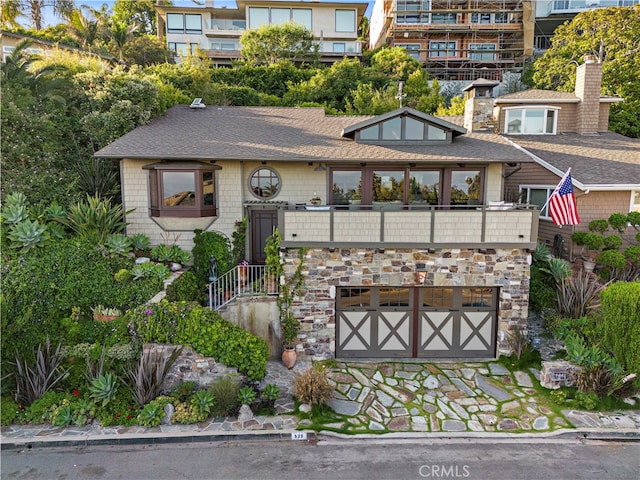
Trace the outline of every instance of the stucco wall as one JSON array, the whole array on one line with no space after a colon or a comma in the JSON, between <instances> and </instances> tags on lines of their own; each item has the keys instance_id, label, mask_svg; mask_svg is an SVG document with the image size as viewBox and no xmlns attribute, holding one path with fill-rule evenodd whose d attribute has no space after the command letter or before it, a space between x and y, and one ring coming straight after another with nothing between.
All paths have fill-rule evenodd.
<instances>
[{"instance_id":1,"label":"stucco wall","mask_svg":"<svg viewBox=\"0 0 640 480\"><path fill-rule=\"evenodd\" d=\"M329 358L335 356L335 304L336 288L340 286L384 286L388 285L429 286L500 286L497 336L498 354L510 353L506 339L509 331L516 328L526 328L528 311L528 294L530 274L530 254L525 250L518 249L482 250L458 249L441 249L430 252L426 250L406 249L385 250L382 254L371 249L343 249L333 252L326 249L309 249L305 255L303 271L305 290L304 295L294 301L294 313L302 322L297 349L301 355ZM285 255L285 275L292 275L299 261L299 250L290 248ZM418 283L420 276L416 272L424 272L424 283Z\"/></svg>"}]
</instances>

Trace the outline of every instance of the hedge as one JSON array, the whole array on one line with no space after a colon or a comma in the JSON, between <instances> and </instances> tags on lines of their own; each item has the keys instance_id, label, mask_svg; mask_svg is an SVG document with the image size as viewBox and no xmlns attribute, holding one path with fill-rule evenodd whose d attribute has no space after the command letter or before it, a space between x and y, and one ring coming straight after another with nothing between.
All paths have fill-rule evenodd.
<instances>
[{"instance_id":1,"label":"hedge","mask_svg":"<svg viewBox=\"0 0 640 480\"><path fill-rule=\"evenodd\" d=\"M231 323L212 310L194 303L162 301L156 304L139 307L128 312L125 317L133 327L133 333L136 339L145 343L149 342L187 345L200 354L214 358L228 366L235 367L250 380L261 380L266 374L266 364L268 356L268 347L266 341Z\"/></svg>"}]
</instances>

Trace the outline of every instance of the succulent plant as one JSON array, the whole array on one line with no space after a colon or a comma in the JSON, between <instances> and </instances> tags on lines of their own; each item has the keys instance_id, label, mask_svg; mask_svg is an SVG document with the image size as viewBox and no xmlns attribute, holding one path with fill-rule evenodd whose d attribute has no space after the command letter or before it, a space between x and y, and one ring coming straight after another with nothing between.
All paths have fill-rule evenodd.
<instances>
[{"instance_id":1,"label":"succulent plant","mask_svg":"<svg viewBox=\"0 0 640 480\"><path fill-rule=\"evenodd\" d=\"M45 216L47 221L58 222L63 222L66 218L67 213L65 209L61 206L56 203L53 203L46 208L45 212Z\"/></svg>"},{"instance_id":2,"label":"succulent plant","mask_svg":"<svg viewBox=\"0 0 640 480\"><path fill-rule=\"evenodd\" d=\"M191 406L198 414L199 419L202 418L202 420L206 419L210 413L215 403L215 399L211 391L207 389L199 391L195 393L191 400Z\"/></svg>"},{"instance_id":3,"label":"succulent plant","mask_svg":"<svg viewBox=\"0 0 640 480\"><path fill-rule=\"evenodd\" d=\"M257 395L253 388L249 386L245 386L240 389L238 393L238 399L241 404L251 405L255 400Z\"/></svg>"},{"instance_id":4,"label":"succulent plant","mask_svg":"<svg viewBox=\"0 0 640 480\"><path fill-rule=\"evenodd\" d=\"M132 235L131 240L134 250L141 252L142 251L146 251L150 249L150 240L148 236L144 234L138 234Z\"/></svg>"},{"instance_id":5,"label":"succulent plant","mask_svg":"<svg viewBox=\"0 0 640 480\"><path fill-rule=\"evenodd\" d=\"M147 404L146 404L138 416L138 420L140 424L146 427L154 427L159 426L161 422L164 415L164 409L159 402L152 402Z\"/></svg>"},{"instance_id":6,"label":"succulent plant","mask_svg":"<svg viewBox=\"0 0 640 480\"><path fill-rule=\"evenodd\" d=\"M280 390L278 386L274 384L267 384L264 389L262 393L262 395L265 399L270 401L274 401L278 399L280 394Z\"/></svg>"},{"instance_id":7,"label":"succulent plant","mask_svg":"<svg viewBox=\"0 0 640 480\"><path fill-rule=\"evenodd\" d=\"M107 375L101 375L92 381L89 389L91 393L91 397L97 402L102 402L103 407L111 401L115 397L118 386L118 379L110 373L105 374Z\"/></svg>"},{"instance_id":8,"label":"succulent plant","mask_svg":"<svg viewBox=\"0 0 640 480\"><path fill-rule=\"evenodd\" d=\"M28 218L27 210L24 205L14 204L7 204L2 210L3 222L9 224L14 225L24 221Z\"/></svg>"},{"instance_id":9,"label":"succulent plant","mask_svg":"<svg viewBox=\"0 0 640 480\"><path fill-rule=\"evenodd\" d=\"M29 250L34 247L39 246L46 241L46 237L44 233L47 229L47 227L35 221L27 219L19 223L14 224L9 231L8 238L15 243L14 247Z\"/></svg>"},{"instance_id":10,"label":"succulent plant","mask_svg":"<svg viewBox=\"0 0 640 480\"><path fill-rule=\"evenodd\" d=\"M121 255L125 255L131 250L132 246L132 242L130 238L123 234L109 234L106 239L106 245L111 253Z\"/></svg>"}]
</instances>

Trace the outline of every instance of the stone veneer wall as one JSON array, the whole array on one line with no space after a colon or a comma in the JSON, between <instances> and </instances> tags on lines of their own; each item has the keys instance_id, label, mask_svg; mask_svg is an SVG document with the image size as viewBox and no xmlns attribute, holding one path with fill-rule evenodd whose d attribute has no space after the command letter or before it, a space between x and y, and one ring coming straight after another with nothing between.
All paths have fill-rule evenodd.
<instances>
[{"instance_id":1,"label":"stone veneer wall","mask_svg":"<svg viewBox=\"0 0 640 480\"><path fill-rule=\"evenodd\" d=\"M498 354L509 354L511 350L506 339L510 330L527 328L529 283L531 257L526 249L438 249L434 251L413 249L387 249L383 252L365 248L339 249L333 252L325 248L307 250L304 262L305 292L303 298L297 298L293 306L295 314L302 322L297 350L302 357L330 358L335 356L335 304L336 288L340 286L485 286L500 287L498 318ZM298 249L289 249L285 254L285 275L291 275L300 261ZM417 272L424 272L424 281L420 283L419 276Z\"/></svg>"}]
</instances>

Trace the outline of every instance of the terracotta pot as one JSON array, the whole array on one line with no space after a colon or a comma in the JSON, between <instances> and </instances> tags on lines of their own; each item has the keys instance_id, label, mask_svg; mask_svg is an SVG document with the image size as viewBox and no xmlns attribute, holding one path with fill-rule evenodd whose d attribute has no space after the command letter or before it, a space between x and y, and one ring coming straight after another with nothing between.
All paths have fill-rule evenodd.
<instances>
[{"instance_id":1,"label":"terracotta pot","mask_svg":"<svg viewBox=\"0 0 640 480\"><path fill-rule=\"evenodd\" d=\"M119 317L116 315L95 315L93 316L94 320L104 322L109 322Z\"/></svg>"},{"instance_id":2,"label":"terracotta pot","mask_svg":"<svg viewBox=\"0 0 640 480\"><path fill-rule=\"evenodd\" d=\"M297 360L297 354L295 348L291 347L285 347L282 355L282 359L283 365L289 369L293 368Z\"/></svg>"}]
</instances>

